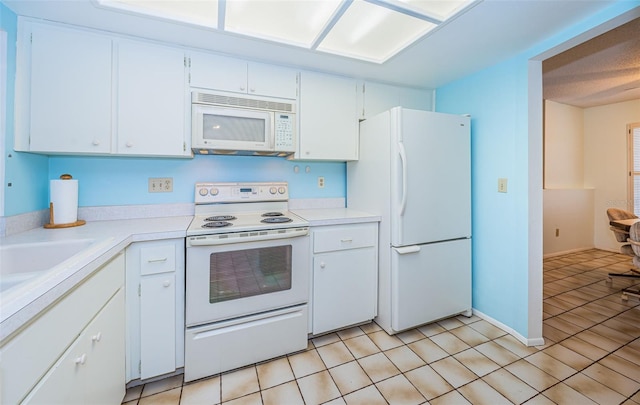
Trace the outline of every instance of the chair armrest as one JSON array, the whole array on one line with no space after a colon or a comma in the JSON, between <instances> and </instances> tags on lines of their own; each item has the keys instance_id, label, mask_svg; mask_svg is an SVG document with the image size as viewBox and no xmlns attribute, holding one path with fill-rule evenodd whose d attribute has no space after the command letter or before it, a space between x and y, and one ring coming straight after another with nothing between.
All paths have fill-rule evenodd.
<instances>
[{"instance_id":1,"label":"chair armrest","mask_svg":"<svg viewBox=\"0 0 640 405\"><path fill-rule=\"evenodd\" d=\"M640 248L640 242L632 240L633 239L628 238L627 241L628 242L631 244L635 246L639 246Z\"/></svg>"}]
</instances>

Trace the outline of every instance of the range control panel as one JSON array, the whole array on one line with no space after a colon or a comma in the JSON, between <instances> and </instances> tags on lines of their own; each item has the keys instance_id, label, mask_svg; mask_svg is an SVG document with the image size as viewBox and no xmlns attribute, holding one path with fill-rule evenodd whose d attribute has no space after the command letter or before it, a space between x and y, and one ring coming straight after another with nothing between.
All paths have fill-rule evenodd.
<instances>
[{"instance_id":1,"label":"range control panel","mask_svg":"<svg viewBox=\"0 0 640 405\"><path fill-rule=\"evenodd\" d=\"M195 188L195 204L223 203L254 202L283 201L288 201L288 182L282 182L237 183L221 183L208 182L204 183L196 183Z\"/></svg>"}]
</instances>

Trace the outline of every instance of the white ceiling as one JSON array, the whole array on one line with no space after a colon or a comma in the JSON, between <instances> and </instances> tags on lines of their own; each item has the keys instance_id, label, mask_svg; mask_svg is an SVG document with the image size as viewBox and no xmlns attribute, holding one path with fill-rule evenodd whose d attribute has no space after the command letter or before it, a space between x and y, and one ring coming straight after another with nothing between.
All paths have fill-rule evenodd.
<instances>
[{"instance_id":1,"label":"white ceiling","mask_svg":"<svg viewBox=\"0 0 640 405\"><path fill-rule=\"evenodd\" d=\"M200 27L114 11L98 7L92 0L0 0L17 14L67 23L209 50L253 60L403 85L427 88L435 88L511 57L560 32L564 29L612 5L614 0L484 0L455 19L441 26L385 63L379 64L354 60L330 54L325 54Z\"/></svg>"},{"instance_id":2,"label":"white ceiling","mask_svg":"<svg viewBox=\"0 0 640 405\"><path fill-rule=\"evenodd\" d=\"M591 107L625 101L640 99L640 18L631 21L572 48L543 62L544 98L550 100L583 108Z\"/></svg>"}]
</instances>

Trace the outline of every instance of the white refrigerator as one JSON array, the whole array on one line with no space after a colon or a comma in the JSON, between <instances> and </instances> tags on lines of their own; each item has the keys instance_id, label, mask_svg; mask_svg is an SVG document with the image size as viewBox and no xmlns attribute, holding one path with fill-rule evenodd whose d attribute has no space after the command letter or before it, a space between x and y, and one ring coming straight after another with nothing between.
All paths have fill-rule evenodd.
<instances>
[{"instance_id":1,"label":"white refrigerator","mask_svg":"<svg viewBox=\"0 0 640 405\"><path fill-rule=\"evenodd\" d=\"M459 314L471 315L471 215L470 120L468 116L446 114L397 107L360 122L360 139L359 160L347 163L347 207L378 214L381 218L379 233L379 294L377 323L390 334Z\"/></svg>"}]
</instances>

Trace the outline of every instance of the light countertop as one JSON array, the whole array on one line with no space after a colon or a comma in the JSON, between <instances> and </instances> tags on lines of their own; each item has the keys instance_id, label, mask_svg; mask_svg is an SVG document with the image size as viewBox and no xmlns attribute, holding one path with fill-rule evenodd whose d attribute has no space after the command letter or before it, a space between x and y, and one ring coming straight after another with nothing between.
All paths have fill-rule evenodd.
<instances>
[{"instance_id":1,"label":"light countertop","mask_svg":"<svg viewBox=\"0 0 640 405\"><path fill-rule=\"evenodd\" d=\"M0 238L0 246L9 247L13 245L46 243L85 239L94 240L89 246L61 263L45 271L40 275L6 290L0 294L0 343L88 277L132 243L136 242L186 237L186 231L193 217L186 215L169 217L111 220L89 221L83 226L55 229L38 228ZM345 208L319 208L315 209L296 209L292 211L309 222L311 226L338 225L381 221L379 216L364 212Z\"/></svg>"},{"instance_id":2,"label":"light countertop","mask_svg":"<svg viewBox=\"0 0 640 405\"><path fill-rule=\"evenodd\" d=\"M87 247L63 262L45 271L40 275L6 290L0 296L0 343L27 322L68 292L133 242L177 238L184 238L192 216L176 216L172 217L101 221L92 221L78 227L51 229L38 228L5 237L0 239L0 246L5 247L23 244L33 244L84 239L90 239L94 241Z\"/></svg>"},{"instance_id":3,"label":"light countertop","mask_svg":"<svg viewBox=\"0 0 640 405\"><path fill-rule=\"evenodd\" d=\"M336 225L371 222L378 222L382 219L380 216L365 212L346 208L320 208L318 209L296 209L292 210L293 213L303 218L309 222L311 226L319 226Z\"/></svg>"}]
</instances>

